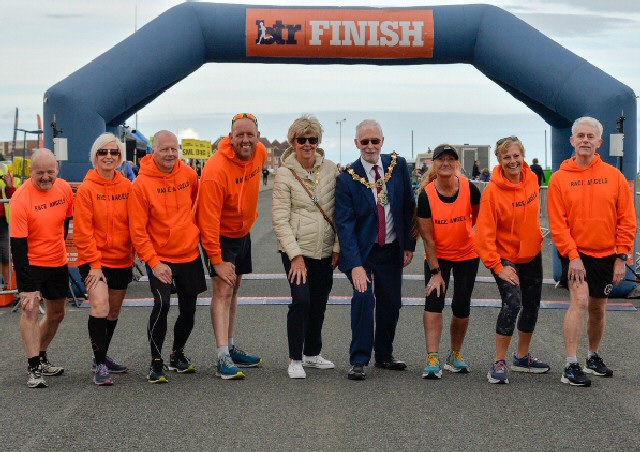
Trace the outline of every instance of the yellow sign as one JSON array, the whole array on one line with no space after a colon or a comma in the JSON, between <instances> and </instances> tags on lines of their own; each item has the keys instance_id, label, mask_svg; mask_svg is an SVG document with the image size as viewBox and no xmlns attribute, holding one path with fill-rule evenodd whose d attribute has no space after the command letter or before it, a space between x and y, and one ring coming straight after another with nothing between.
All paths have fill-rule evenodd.
<instances>
[{"instance_id":1,"label":"yellow sign","mask_svg":"<svg viewBox=\"0 0 640 452\"><path fill-rule=\"evenodd\" d=\"M210 141L191 139L182 139L182 158L204 160L209 159L212 155L212 147Z\"/></svg>"}]
</instances>

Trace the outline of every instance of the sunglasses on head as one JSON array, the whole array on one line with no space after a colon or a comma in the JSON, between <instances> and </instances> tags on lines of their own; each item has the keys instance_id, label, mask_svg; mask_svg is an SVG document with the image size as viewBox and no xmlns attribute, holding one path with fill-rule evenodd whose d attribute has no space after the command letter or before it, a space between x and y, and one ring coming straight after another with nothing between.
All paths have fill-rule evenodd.
<instances>
[{"instance_id":1,"label":"sunglasses on head","mask_svg":"<svg viewBox=\"0 0 640 452\"><path fill-rule=\"evenodd\" d=\"M360 140L360 144L363 146L367 146L370 142L372 143L370 144L377 145L381 143L381 140L376 138L372 139L364 139Z\"/></svg>"},{"instance_id":2,"label":"sunglasses on head","mask_svg":"<svg viewBox=\"0 0 640 452\"><path fill-rule=\"evenodd\" d=\"M308 141L310 145L316 145L318 142L318 138L316 137L298 137L294 139L298 144L303 145Z\"/></svg>"},{"instance_id":3,"label":"sunglasses on head","mask_svg":"<svg viewBox=\"0 0 640 452\"><path fill-rule=\"evenodd\" d=\"M119 156L120 154L120 150L118 149L98 149L95 153L99 156L105 156L109 154L112 156Z\"/></svg>"},{"instance_id":4,"label":"sunglasses on head","mask_svg":"<svg viewBox=\"0 0 640 452\"><path fill-rule=\"evenodd\" d=\"M240 113L233 116L232 121L232 125L238 120L240 119L247 118L253 121L256 125L258 124L257 119L253 114L245 113Z\"/></svg>"},{"instance_id":5,"label":"sunglasses on head","mask_svg":"<svg viewBox=\"0 0 640 452\"><path fill-rule=\"evenodd\" d=\"M497 141L496 145L498 146L502 145L505 141L510 141L514 142L519 141L518 137L517 137L514 135L507 137L501 139Z\"/></svg>"}]
</instances>

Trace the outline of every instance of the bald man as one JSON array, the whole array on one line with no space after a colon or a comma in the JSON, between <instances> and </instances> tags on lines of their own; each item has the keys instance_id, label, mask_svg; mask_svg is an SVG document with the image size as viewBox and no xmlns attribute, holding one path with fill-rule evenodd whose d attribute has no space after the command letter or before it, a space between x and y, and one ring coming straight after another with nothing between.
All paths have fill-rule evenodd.
<instances>
[{"instance_id":1,"label":"bald man","mask_svg":"<svg viewBox=\"0 0 640 452\"><path fill-rule=\"evenodd\" d=\"M69 286L68 262L65 241L73 211L73 191L66 181L57 178L58 166L54 155L49 149L37 149L32 156L32 176L15 192L10 203L12 216L10 227L10 242L22 310L20 325L21 336L28 363L28 388L43 388L48 386L42 376L62 375L64 369L49 362L47 350L65 316L65 307ZM46 306L46 314L39 322L39 309L42 299Z\"/></svg>"}]
</instances>

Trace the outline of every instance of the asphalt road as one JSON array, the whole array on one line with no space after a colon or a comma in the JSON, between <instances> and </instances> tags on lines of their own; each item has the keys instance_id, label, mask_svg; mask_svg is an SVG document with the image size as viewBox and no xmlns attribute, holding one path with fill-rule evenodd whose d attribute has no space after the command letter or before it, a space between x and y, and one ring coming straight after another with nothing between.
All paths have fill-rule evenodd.
<instances>
[{"instance_id":1,"label":"asphalt road","mask_svg":"<svg viewBox=\"0 0 640 452\"><path fill-rule=\"evenodd\" d=\"M149 385L145 379L150 354L145 331L150 308L125 306L109 353L132 368L128 374L115 376L114 387L94 387L90 370L91 351L86 328L88 309L71 307L48 353L53 362L65 366L64 376L48 377L49 389L34 390L26 388L26 366L18 331L19 315L6 308L0 309L0 415L5 421L0 443L7 450L94 450L98 449L125 450L348 450L552 450L565 449L598 450L638 450L640 446L640 382L635 362L640 325L637 311L610 311L602 355L616 373L612 379L595 379L591 388L570 387L559 382L564 359L562 332L563 309L542 309L532 344L532 353L551 364L552 370L545 375L510 374L510 385L489 385L485 378L494 354L495 307L473 307L464 353L472 371L467 376L445 373L441 381L421 380L425 351L421 304L402 308L395 345L397 356L407 361L408 370L398 372L369 368L366 382L348 381L349 307L343 304L350 293L348 282L336 273L333 295L337 304L328 307L325 323L323 355L336 363L336 370L307 370L307 380L291 380L287 378L286 306L268 302L287 298L288 286L279 276L283 272L270 223L270 190L260 193L261 217L252 233L255 274L268 279L248 279L241 290L244 304L239 307L236 339L241 347L261 353L265 364L261 368L248 370L245 381L221 381L214 376L215 345L207 306L198 307L195 327L186 350L199 372L188 375L169 374L169 385ZM408 301L421 299L424 288L420 258L407 269L404 294ZM498 298L495 282L477 282L473 301L479 304ZM132 283L127 299L138 300L150 297L147 282ZM567 302L567 292L545 284L543 301ZM449 335L444 327L441 351L446 353ZM545 277L550 278L549 251L545 251ZM632 310L638 303L612 299ZM172 325L178 310L171 309L169 321ZM211 294L210 290L201 299L205 305ZM445 323L450 319L450 309L445 309ZM480 278L490 275L483 268Z\"/></svg>"}]
</instances>

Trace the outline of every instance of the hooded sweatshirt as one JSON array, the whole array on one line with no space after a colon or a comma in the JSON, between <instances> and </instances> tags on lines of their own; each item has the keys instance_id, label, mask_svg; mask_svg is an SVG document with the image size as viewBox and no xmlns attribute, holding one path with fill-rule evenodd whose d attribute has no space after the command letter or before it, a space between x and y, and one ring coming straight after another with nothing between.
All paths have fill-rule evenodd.
<instances>
[{"instance_id":1,"label":"hooded sweatshirt","mask_svg":"<svg viewBox=\"0 0 640 452\"><path fill-rule=\"evenodd\" d=\"M132 184L121 172L116 171L113 180L102 178L96 169L90 169L85 177L77 192L74 207L74 238L78 251L78 265L89 263L94 270L103 266L114 268L126 268L132 266L134 254L129 231L129 219L127 206Z\"/></svg>"},{"instance_id":2,"label":"hooded sweatshirt","mask_svg":"<svg viewBox=\"0 0 640 452\"><path fill-rule=\"evenodd\" d=\"M575 157L565 160L551 178L548 194L548 204L550 228L555 245L561 255L571 260L579 258L578 251L593 257L602 257L618 253L628 254L632 250L636 229L636 220L631 189L623 174L613 166L603 161L597 152L592 161L586 169L577 165Z\"/></svg>"},{"instance_id":3,"label":"hooded sweatshirt","mask_svg":"<svg viewBox=\"0 0 640 452\"><path fill-rule=\"evenodd\" d=\"M162 262L179 263L191 262L199 256L198 247L200 235L192 213L198 192L198 178L196 172L182 161L177 160L170 174L159 170L152 155L147 155L140 162L139 174L133 185L129 202L129 220L132 242L140 258L153 268Z\"/></svg>"},{"instance_id":4,"label":"hooded sweatshirt","mask_svg":"<svg viewBox=\"0 0 640 452\"><path fill-rule=\"evenodd\" d=\"M262 143L258 142L255 152L249 160L242 160L237 157L230 140L227 136L218 144L218 150L212 158L208 160L203 169L200 182L201 186L196 209L196 220L201 232L202 240L202 245L213 265L223 262L220 245L220 236L232 238L240 238L246 236L250 231L258 217L258 197L260 188L262 169L266 159L266 148Z\"/></svg>"},{"instance_id":5,"label":"hooded sweatshirt","mask_svg":"<svg viewBox=\"0 0 640 452\"><path fill-rule=\"evenodd\" d=\"M540 205L537 177L530 169L527 163L523 162L521 183L514 184L506 178L500 165L495 167L490 181L482 195L480 211L476 224L475 243L476 250L486 267L492 270L497 274L503 269L501 259L508 260L516 264L521 264L529 262L541 252L543 240L539 219Z\"/></svg>"}]
</instances>

